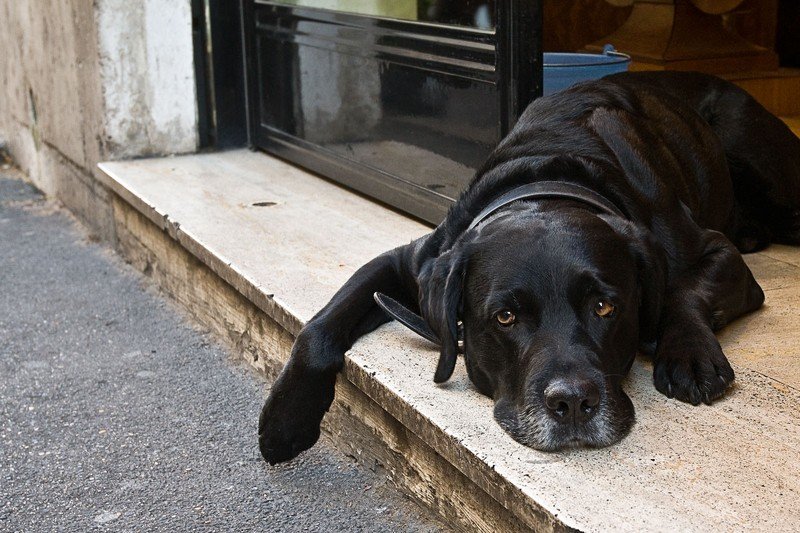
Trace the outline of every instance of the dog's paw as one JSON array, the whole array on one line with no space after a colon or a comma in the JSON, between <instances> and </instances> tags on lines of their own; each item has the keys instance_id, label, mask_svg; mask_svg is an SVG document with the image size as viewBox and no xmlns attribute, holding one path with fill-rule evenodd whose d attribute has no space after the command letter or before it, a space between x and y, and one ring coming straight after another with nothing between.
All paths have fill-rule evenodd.
<instances>
[{"instance_id":1,"label":"dog's paw","mask_svg":"<svg viewBox=\"0 0 800 533\"><path fill-rule=\"evenodd\" d=\"M723 395L734 380L734 372L712 332L708 331L710 338L698 339L691 336L683 336L662 341L659 345L654 362L654 383L657 390L669 397L696 405L702 402L708 404Z\"/></svg>"},{"instance_id":2,"label":"dog's paw","mask_svg":"<svg viewBox=\"0 0 800 533\"><path fill-rule=\"evenodd\" d=\"M262 456L271 465L290 460L316 443L320 435L320 424L334 397L336 374L328 372L315 375L310 372L287 368L276 382L262 410L259 421L259 446Z\"/></svg>"}]
</instances>

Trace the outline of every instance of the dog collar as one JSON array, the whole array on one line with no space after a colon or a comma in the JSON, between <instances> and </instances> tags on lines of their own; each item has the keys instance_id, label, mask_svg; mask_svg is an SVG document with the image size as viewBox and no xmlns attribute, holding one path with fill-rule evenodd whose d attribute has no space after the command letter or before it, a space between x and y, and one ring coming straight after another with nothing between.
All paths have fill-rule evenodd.
<instances>
[{"instance_id":1,"label":"dog collar","mask_svg":"<svg viewBox=\"0 0 800 533\"><path fill-rule=\"evenodd\" d=\"M501 208L517 201L531 199L547 199L560 198L578 201L606 213L627 218L620 209L606 198L586 187L572 183L556 181L541 181L520 186L504 194L491 203L477 215L468 228L469 231L477 226Z\"/></svg>"},{"instance_id":2,"label":"dog collar","mask_svg":"<svg viewBox=\"0 0 800 533\"><path fill-rule=\"evenodd\" d=\"M441 345L440 339L430 328L422 317L411 311L401 304L392 298L379 292L375 292L373 296L376 303L390 316L402 324L422 337L437 345ZM457 320L457 352L463 354L464 352L464 332L463 321Z\"/></svg>"},{"instance_id":3,"label":"dog collar","mask_svg":"<svg viewBox=\"0 0 800 533\"><path fill-rule=\"evenodd\" d=\"M516 201L539 198L563 198L578 201L606 213L627 218L617 206L599 194L583 186L565 182L543 181L525 185L518 187L499 197L486 208L473 220L468 229L472 229L501 208ZM440 346L441 342L422 317L411 311L392 298L377 291L373 297L379 307L396 320L429 341ZM463 323L459 320L457 324L457 349L459 353L464 354L464 330Z\"/></svg>"}]
</instances>

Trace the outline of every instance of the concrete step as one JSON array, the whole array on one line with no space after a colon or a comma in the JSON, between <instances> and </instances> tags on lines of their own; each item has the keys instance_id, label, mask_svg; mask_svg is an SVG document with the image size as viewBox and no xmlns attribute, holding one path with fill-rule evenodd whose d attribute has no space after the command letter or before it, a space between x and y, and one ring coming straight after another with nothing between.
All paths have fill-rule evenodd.
<instances>
[{"instance_id":1,"label":"concrete step","mask_svg":"<svg viewBox=\"0 0 800 533\"><path fill-rule=\"evenodd\" d=\"M400 486L461 529L481 531L551 530L614 531L735 529L800 530L800 323L795 315L800 301L800 250L777 246L746 258L767 293L767 306L723 331L720 339L737 372L737 384L725 399L710 406L693 407L661 396L652 387L650 362L638 360L626 385L639 418L628 438L607 449L541 453L515 443L492 419L492 402L472 389L461 364L450 382L438 387L431 381L437 358L434 348L393 322L359 341L348 354L345 370L337 385L337 399L324 428L342 448L374 468L381 468ZM114 206L120 250L139 268L150 273L200 320L238 346L252 364L273 376L288 354L292 336L359 266L381 252L425 233L429 228L274 158L259 153L231 152L101 164L108 185L116 194Z\"/></svg>"}]
</instances>

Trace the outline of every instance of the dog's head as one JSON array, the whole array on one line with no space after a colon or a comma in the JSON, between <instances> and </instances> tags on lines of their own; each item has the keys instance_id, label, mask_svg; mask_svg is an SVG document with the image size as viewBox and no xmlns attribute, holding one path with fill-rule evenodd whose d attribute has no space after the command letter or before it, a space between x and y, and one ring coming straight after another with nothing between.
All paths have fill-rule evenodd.
<instances>
[{"instance_id":1,"label":"dog's head","mask_svg":"<svg viewBox=\"0 0 800 533\"><path fill-rule=\"evenodd\" d=\"M638 228L618 217L599 215L575 207L542 212L511 207L461 236L450 250L425 264L419 274L421 312L441 343L441 352L434 380L441 383L451 377L458 353L463 351L470 379L481 392L495 400L494 418L515 440L539 450L552 450L581 445L596 447L613 444L625 435L635 421L632 403L620 386L640 346L654 341L665 283L663 254ZM463 327L463 347L459 346L459 326Z\"/></svg>"}]
</instances>

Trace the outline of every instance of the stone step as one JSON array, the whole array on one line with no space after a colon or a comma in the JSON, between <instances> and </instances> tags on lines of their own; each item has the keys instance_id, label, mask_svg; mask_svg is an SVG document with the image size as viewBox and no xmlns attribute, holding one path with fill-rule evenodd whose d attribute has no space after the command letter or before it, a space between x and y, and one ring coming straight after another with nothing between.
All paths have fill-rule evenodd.
<instances>
[{"instance_id":1,"label":"stone step","mask_svg":"<svg viewBox=\"0 0 800 533\"><path fill-rule=\"evenodd\" d=\"M650 362L637 361L625 386L637 408L637 422L628 438L606 449L542 453L513 442L492 419L492 401L476 393L460 363L451 381L438 387L432 381L437 355L433 347L392 322L360 340L347 355L345 370L337 385L337 399L323 426L337 444L370 467L382 469L395 483L460 529L475 531L573 530L800 530L800 321L795 317L800 300L800 254L797 249L776 246L746 259L767 293L767 306L723 331L720 339L737 373L737 386L714 406L693 407L661 396L652 387ZM134 265L149 273L199 320L231 341L254 366L273 376L288 355L293 335L360 265L384 251L426 233L429 228L275 158L260 153L229 152L100 164L114 193L114 210L120 249Z\"/></svg>"}]
</instances>

